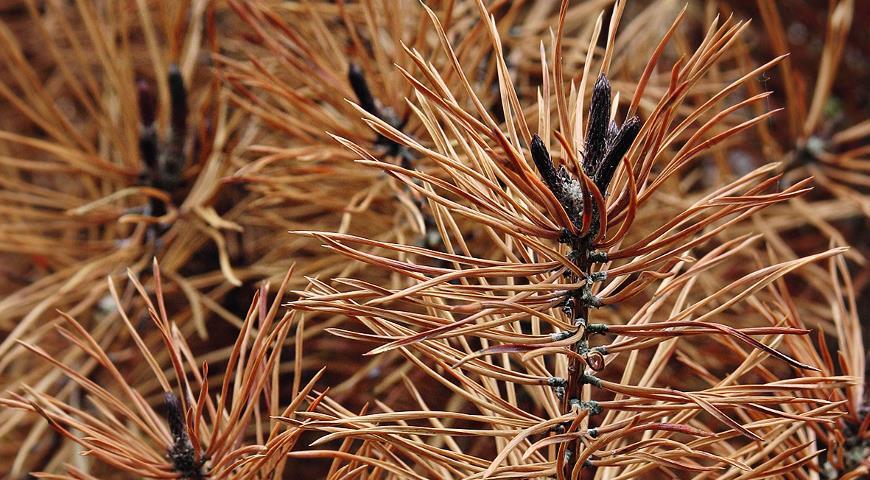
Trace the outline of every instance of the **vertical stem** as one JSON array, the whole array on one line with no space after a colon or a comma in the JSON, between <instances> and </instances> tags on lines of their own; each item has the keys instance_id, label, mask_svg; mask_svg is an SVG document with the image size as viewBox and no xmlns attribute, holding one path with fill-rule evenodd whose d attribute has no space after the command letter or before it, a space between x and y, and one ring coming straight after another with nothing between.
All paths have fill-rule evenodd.
<instances>
[{"instance_id":1,"label":"vertical stem","mask_svg":"<svg viewBox=\"0 0 870 480\"><path fill-rule=\"evenodd\" d=\"M585 332L585 328L589 321L589 305L584 295L591 287L589 278L591 263L589 256L590 248L590 240L588 236L572 242L572 249L571 256L581 272L586 276L584 287L573 292L570 299L572 324L579 328L584 328L584 334L580 340L573 347L574 351L582 356L588 348L588 338ZM583 376L585 372L585 364L574 356L569 359L567 385L565 393L562 399L562 409L563 413L569 413L573 407L571 400L580 400L583 386ZM572 456L567 463L569 474L577 467L574 462L580 443L579 438L566 451Z\"/></svg>"}]
</instances>

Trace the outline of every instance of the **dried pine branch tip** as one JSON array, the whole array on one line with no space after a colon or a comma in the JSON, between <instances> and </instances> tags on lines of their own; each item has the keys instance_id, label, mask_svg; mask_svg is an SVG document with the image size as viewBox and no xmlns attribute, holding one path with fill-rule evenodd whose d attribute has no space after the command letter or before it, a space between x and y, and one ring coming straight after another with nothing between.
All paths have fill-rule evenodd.
<instances>
[{"instance_id":1,"label":"dried pine branch tip","mask_svg":"<svg viewBox=\"0 0 870 480\"><path fill-rule=\"evenodd\" d=\"M550 444L561 444L552 474L576 477L580 471L613 465L590 457L601 447L630 433L632 429L583 445L573 434L589 414L624 409L628 405L589 397L596 389L651 403L689 401L680 408L692 405L754 441L763 437L726 416L720 409L752 405L773 416L793 420L799 418L761 405L770 402L816 403L803 397L764 397L774 391L762 384L754 386L757 397L734 393L733 402L724 402L718 391L689 393L646 386L625 385L594 376L587 368L602 370L615 355L659 344L629 339L651 333L661 338L698 334L725 334L801 369L818 370L753 339L751 335L801 335L810 331L780 326L741 330L703 320L729 308L798 266L839 254L839 248L795 262L764 268L675 314L668 321L633 329L589 323L590 309L625 302L658 281L665 280L661 294L689 293L695 276L730 255L727 243L690 267L680 256L756 210L807 191L804 183L777 193L761 194L777 182L775 177L750 187L767 172L763 168L715 192L638 243L597 252L596 247L619 245L640 206L649 202L651 192L700 151L766 117L759 117L693 148L693 135L654 179L647 176L657 156L656 135L664 135L671 122L662 110L654 111L644 136L639 119L631 118L620 129L611 121L610 87L602 74L594 86L581 162L574 178L563 165L558 170L540 136L530 137L531 158L555 203L551 202L515 155L517 134L523 130L522 113L512 113L509 105L518 105L508 89L502 89L505 118L518 118L507 134L484 126L491 121L484 113L479 127L459 110L453 98L417 83L419 101L436 103L417 109L433 138L431 148L403 135L375 117L370 120L379 134L399 139L410 149L445 166L443 178L380 161L349 142L342 142L365 157L364 164L379 167L430 200L445 246L458 245L462 252L424 250L344 235L308 232L332 249L360 261L397 272L411 283L401 289L382 289L348 279L340 282L355 289L341 293L317 282L311 292L299 292L304 298L293 304L296 308L349 315L373 330L374 335L334 330L344 337L387 342L369 353L385 353L398 348L410 360L409 348L428 360L462 369L468 373L426 370L443 384L449 375L485 392L487 379L521 385L550 387L567 418L558 422L567 436ZM500 248L508 259L477 257L447 227L457 228L460 221L453 213L485 226L493 238L501 236L511 240ZM481 474L486 477L514 471L500 465L521 441L552 429L543 425L521 430ZM607 206L605 195L619 164L629 165L620 195ZM588 338L592 334L614 333L628 339L592 348ZM522 323L530 318L533 333L539 320L558 330L549 336L528 335ZM744 285L752 287L704 313L703 305ZM611 217L625 222L613 238L605 236ZM495 362L490 356L523 353L522 361ZM401 254L396 258L353 248L354 244ZM454 268L426 267L426 259L453 261ZM569 244L565 255L541 243L554 240ZM829 422L825 409L799 419ZM818 388L834 388L846 379L831 378L820 383ZM552 317L547 311L562 304L567 319ZM627 416L626 426L656 418L647 416ZM635 161L623 162L634 141L645 146L634 150ZM474 402L482 412L495 408L482 398ZM678 462L668 465L691 470L704 466ZM460 146L473 160L464 160L450 145ZM469 352L469 343L498 344ZM442 76L418 62L428 78ZM556 354L552 364L537 360L548 354ZM700 212L718 208L722 211L704 218ZM549 364L566 373L568 378L549 371ZM727 464L730 460L715 455L706 457ZM572 145L565 137L558 137L564 148ZM411 256L422 256L423 263L410 262ZM659 102L659 109L670 108L667 100ZM508 159L491 156L500 149ZM531 252L541 260L528 263ZM714 124L733 109L713 118ZM431 112L437 108L442 116L436 119ZM686 67L695 79L701 74ZM614 259L628 262L613 267ZM592 271L596 262L606 267ZM504 288L508 295L494 294Z\"/></svg>"},{"instance_id":2,"label":"dried pine branch tip","mask_svg":"<svg viewBox=\"0 0 870 480\"><path fill-rule=\"evenodd\" d=\"M121 313L125 325L162 391L163 405L152 407L135 385L129 385L110 357L77 321L62 313L66 325L58 327L60 333L108 372L113 381L99 385L51 356L37 345L22 344L29 350L57 367L73 382L80 386L99 413L93 414L26 386L23 395L14 394L10 400L0 400L7 407L32 411L42 415L57 432L80 445L91 455L120 471L149 478L180 478L192 480L207 478L253 478L254 474L280 476L285 469L286 453L293 449L303 429L298 428L280 429L277 423L256 434L252 444L248 427L265 418L293 418L306 400L322 371L306 385L293 387L294 400L283 410L277 404L277 385L271 383L280 367L281 350L296 317L290 312L278 318L283 292L287 288L288 274L271 304L266 303L267 287L258 291L231 354L216 398L209 393L208 362L196 365L190 348L180 335L179 329L167 319L160 274L155 262L154 269L156 304L151 302L142 284L131 274L129 279L148 306L148 312L163 341L163 351L150 351L125 313ZM181 396L174 391L158 360L168 358L167 369L174 374ZM114 283L110 278L109 287L115 301L122 305ZM314 398L308 408L315 408L319 400ZM71 466L66 470L74 477L75 469Z\"/></svg>"},{"instance_id":3,"label":"dried pine branch tip","mask_svg":"<svg viewBox=\"0 0 870 480\"><path fill-rule=\"evenodd\" d=\"M276 480L281 478L626 480L644 478L854 480L870 475L870 367L862 321L870 278L866 257L868 123L855 82L865 63L855 36L864 6L848 0L813 7L732 1L678 5L668 1L351 1L101 2L26 2L0 12L0 100L11 113L0 126L0 333L0 476L85 480L118 478Z\"/></svg>"}]
</instances>

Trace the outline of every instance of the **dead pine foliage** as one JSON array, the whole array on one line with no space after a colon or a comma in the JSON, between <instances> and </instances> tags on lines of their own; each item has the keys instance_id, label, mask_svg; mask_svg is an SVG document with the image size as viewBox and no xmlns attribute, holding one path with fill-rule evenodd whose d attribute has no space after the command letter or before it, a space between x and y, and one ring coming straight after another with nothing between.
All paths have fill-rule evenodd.
<instances>
[{"instance_id":1,"label":"dead pine foliage","mask_svg":"<svg viewBox=\"0 0 870 480\"><path fill-rule=\"evenodd\" d=\"M867 122L853 76L860 71L862 2L674 2L670 0L423 0L195 0L176 2L78 0L71 2L22 0L0 7L0 103L8 113L0 123L0 477L60 479L572 479L859 479L870 475L870 392L862 313L866 308Z\"/></svg>"},{"instance_id":2,"label":"dead pine foliage","mask_svg":"<svg viewBox=\"0 0 870 480\"><path fill-rule=\"evenodd\" d=\"M776 135L769 131L771 138L766 143L770 150L786 159L784 169L792 179L801 175L811 174L820 188L827 193L826 197L838 201L853 215L870 216L870 200L866 194L870 181L870 160L868 154L870 139L870 123L865 119L855 124L849 124L851 106L842 104L845 99L839 100L834 96L834 86L843 65L855 52L847 52L847 38L860 13L852 0L830 2L824 24L823 44L815 64L797 66L794 60L786 59L778 66L784 78L795 78L801 81L783 83L787 124L786 135ZM789 47L789 39L785 29L782 8L773 3L759 2L758 7L771 48L784 54Z\"/></svg>"},{"instance_id":3,"label":"dead pine foliage","mask_svg":"<svg viewBox=\"0 0 870 480\"><path fill-rule=\"evenodd\" d=\"M299 428L286 428L274 418L294 418L298 411L313 410L319 402L306 400L323 370L305 384L293 382L291 400L287 406L281 407L278 380L283 346L295 327L298 337L304 328L296 313L282 311L281 300L289 278L289 273L270 304L267 298L270 290L265 286L257 292L217 385L218 396L209 391L209 362L198 364L178 327L167 318L159 270L155 261L153 271L156 287L156 299L151 301L146 290L130 271L130 283L146 302L152 328L160 332L162 356L147 346L137 328L121 307L122 303L115 282L110 277L108 287L120 310L124 324L135 345L136 361L146 363L161 392L162 405L156 406L142 395L141 387L128 382L112 352L106 350L72 317L61 312L62 321L56 327L60 334L100 369L104 369L111 381L97 383L71 365L63 363L35 344L21 343L24 348L53 365L81 389L87 408L63 401L25 385L9 399L0 400L5 407L31 411L41 415L55 431L78 445L82 460L69 463L61 450L46 462L47 469L66 471L63 475L34 473L39 478L92 479L116 470L138 478L181 478L193 480L209 478L280 478L287 462L286 454L294 448L302 432ZM301 363L296 362L293 374L301 380ZM20 457L29 454L30 448L21 448ZM94 466L99 461L104 467Z\"/></svg>"},{"instance_id":4,"label":"dead pine foliage","mask_svg":"<svg viewBox=\"0 0 870 480\"><path fill-rule=\"evenodd\" d=\"M274 245L248 214L253 199L226 178L235 170L229 159L244 140L235 132L245 113L233 109L220 81L208 63L218 50L217 25L233 24L233 17L226 7L208 2L39 2L22 1L15 23L0 23L3 73L0 77L0 100L9 114L0 127L0 166L3 170L0 245L0 386L4 396L25 383L34 391L70 403L79 393L64 382L61 369L36 359L20 342L39 345L49 356L72 365L82 362L81 374L89 375L94 364L55 331L59 309L76 318L85 330L107 349L114 340L119 347L130 341L104 279L132 270L149 289L150 259L159 256L165 279L164 292L170 317L190 343L209 343L213 361L226 354L243 326L248 301L262 279L280 280L293 260L286 258L280 266L257 264ZM17 477L41 465L19 454L18 444L39 442L43 449L64 443L46 432L45 424L17 410L0 411L1 473ZM147 305L140 298L124 297L130 318L147 316ZM141 379L148 366L132 363L124 374ZM160 342L156 331L141 332L148 346ZM275 237L286 238L286 228L267 231Z\"/></svg>"},{"instance_id":5,"label":"dead pine foliage","mask_svg":"<svg viewBox=\"0 0 870 480\"><path fill-rule=\"evenodd\" d=\"M105 6L83 1L77 8L22 2L29 19L30 34L39 40L51 68L32 60L6 26L0 27L5 73L0 81L0 96L17 121L0 131L3 170L3 297L0 301L0 329L4 333L0 348L0 382L6 387L27 376L26 362L15 362L24 351L15 343L24 338L37 341L47 330L40 328L58 307L79 316L99 310L99 303L108 297L104 276L129 268L146 273L151 257L160 255L167 275L173 278L172 293L190 299L184 331L207 335L204 320L209 304L226 293L226 285L241 285L230 265L223 232L241 228L219 218L212 203L222 176L221 165L228 119L218 86L196 60L207 50L202 29L206 8L153 8L124 1ZM217 244L213 262L198 262L195 255ZM47 342L44 348L60 356ZM91 329L90 320L81 319Z\"/></svg>"},{"instance_id":6,"label":"dead pine foliage","mask_svg":"<svg viewBox=\"0 0 870 480\"><path fill-rule=\"evenodd\" d=\"M480 4L481 20L489 23L490 41L499 69L504 125L497 123L468 84L453 92L438 80L445 76L410 46L407 52L423 75L406 77L415 89L414 112L427 127L428 147L368 112L366 117L377 132L441 166L439 172L424 172L380 159L346 138L338 140L361 157L359 164L383 170L426 198L442 236L443 250L386 242L340 233L296 232L319 239L325 247L373 267L388 270L401 279L399 288L388 288L353 278L314 280L293 308L349 316L366 330L331 329L341 337L374 344L370 356L396 350L454 396L451 409L430 405L409 381L406 386L419 403L416 411L398 410L379 404L379 412L358 415L333 405L331 412L311 414L312 422L287 422L328 433L315 444L341 440L341 451L302 452L298 455L334 457L332 479L389 461L394 469L378 469L384 478L487 478L542 477L579 478L586 473L612 478L638 477L656 471L720 472L726 470L771 476L799 468L816 457L810 441L771 457L765 441L784 429L834 422L840 403L803 395L804 390L827 391L856 383L852 376L803 376L819 367L799 361L771 345L785 337L806 335L810 330L786 325L783 306L763 304L755 326L736 328L715 320L770 292L775 282L794 270L844 252L839 247L800 259L763 266L709 290L708 272L734 258L758 239L748 235L725 241L719 235L757 211L808 192L808 180L778 190L774 164L761 167L701 196L683 211L654 225L634 225L637 212L653 207L663 186L707 149L766 119L773 111L754 116L712 137L703 136L727 117L765 98L764 93L739 101L719 112L710 108L774 61L739 77L698 108L683 114L680 104L746 25L737 21L714 22L693 56L672 66L667 89L651 110L641 113L637 104L658 60L652 57L622 120L607 77L609 41L597 73L587 68L568 96L560 70L561 23L556 27L537 105L538 133L533 136L526 109L512 88L511 76L500 55L499 32ZM705 389L683 390L656 382L680 343L721 335L746 353L750 371L769 359L791 366L788 376L749 383L730 376ZM441 35L442 54L451 59L452 75L463 79L463 69L445 35ZM466 242L470 228L479 228L487 242ZM638 360L650 348L656 349L644 371ZM442 32L438 16L429 11L433 30ZM610 20L611 32L619 26L619 7ZM592 89L589 104L582 101L586 85ZM460 218L477 226L458 228ZM687 141L674 140L689 129ZM617 324L595 320L621 318Z\"/></svg>"},{"instance_id":7,"label":"dead pine foliage","mask_svg":"<svg viewBox=\"0 0 870 480\"><path fill-rule=\"evenodd\" d=\"M371 129L359 109L384 121L405 134L426 142L425 129L405 100L413 91L404 76L417 74L415 62L403 52L406 45L413 45L435 65L446 66L451 60L439 54L438 40L427 27L429 15L420 3L394 0L382 3L346 2L281 3L232 1L227 3L246 28L238 38L225 39L222 52L217 57L217 73L228 88L231 102L252 117L244 128L247 150L233 160L239 169L226 180L251 192L245 223L267 231L315 229L349 233L380 241L412 244L437 248L441 238L432 215L420 194L380 171L358 167L356 154L334 140L336 135L364 147L383 160L423 171L438 167L400 143ZM498 69L486 46L487 31L476 23L477 3L462 0L434 7L445 20L445 33L459 39L455 48L459 60L481 65L469 74L480 102L497 109L501 98L496 84ZM319 248L318 242L300 235L272 241L274 247L259 258L257 267L271 270L291 259L298 262L298 276L353 277L384 285L393 281L387 273L347 261L344 256ZM521 29L537 39L548 24L549 9L497 3L489 7L500 30ZM398 361L399 371L411 368L393 353L367 362L363 367L338 361L338 369L348 365L347 380L331 388L332 397L353 396L357 383ZM389 391L401 378L393 375L374 384L375 394ZM457 89L464 83L460 76L448 75L442 79L448 88ZM570 14L583 26L582 15L593 10L587 4ZM330 322L317 322L315 328L334 327L345 319L335 315ZM521 49L527 43L518 38L505 48Z\"/></svg>"}]
</instances>

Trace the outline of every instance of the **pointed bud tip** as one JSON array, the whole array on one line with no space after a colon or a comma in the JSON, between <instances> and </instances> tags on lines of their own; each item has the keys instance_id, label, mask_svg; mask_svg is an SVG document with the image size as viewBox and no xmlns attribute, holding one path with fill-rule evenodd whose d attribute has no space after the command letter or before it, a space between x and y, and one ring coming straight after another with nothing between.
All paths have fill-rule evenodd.
<instances>
[{"instance_id":1,"label":"pointed bud tip","mask_svg":"<svg viewBox=\"0 0 870 480\"><path fill-rule=\"evenodd\" d=\"M168 80L171 100L174 108L178 108L187 103L186 100L187 92L184 79L180 71L175 65L171 65L168 74Z\"/></svg>"},{"instance_id":2,"label":"pointed bud tip","mask_svg":"<svg viewBox=\"0 0 870 480\"><path fill-rule=\"evenodd\" d=\"M601 73L597 79L594 86L594 90L605 89L610 90L610 83L607 77L604 73Z\"/></svg>"},{"instance_id":3,"label":"pointed bud tip","mask_svg":"<svg viewBox=\"0 0 870 480\"><path fill-rule=\"evenodd\" d=\"M164 404L168 412L169 411L180 411L180 402L178 397L175 393L170 391L171 392L164 392Z\"/></svg>"},{"instance_id":4,"label":"pointed bud tip","mask_svg":"<svg viewBox=\"0 0 870 480\"><path fill-rule=\"evenodd\" d=\"M184 433L184 416L178 396L173 392L164 392L164 401L165 415L167 419L170 430L174 437L178 437Z\"/></svg>"},{"instance_id":5,"label":"pointed bud tip","mask_svg":"<svg viewBox=\"0 0 870 480\"><path fill-rule=\"evenodd\" d=\"M147 127L153 123L155 119L155 114L156 104L152 87L150 83L143 79L139 79L136 84L138 99L138 105L140 112L140 118L143 125Z\"/></svg>"},{"instance_id":6,"label":"pointed bud tip","mask_svg":"<svg viewBox=\"0 0 870 480\"><path fill-rule=\"evenodd\" d=\"M534 134L529 146L533 159L538 166L539 169L544 168L548 172L540 172L546 176L550 174L553 167L549 152L546 146L541 138L538 134Z\"/></svg>"}]
</instances>

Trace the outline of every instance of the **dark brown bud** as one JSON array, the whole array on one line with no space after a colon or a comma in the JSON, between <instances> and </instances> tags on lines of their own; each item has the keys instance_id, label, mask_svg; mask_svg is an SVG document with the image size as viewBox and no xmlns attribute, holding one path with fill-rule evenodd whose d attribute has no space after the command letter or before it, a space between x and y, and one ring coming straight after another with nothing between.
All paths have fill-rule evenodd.
<instances>
[{"instance_id":1,"label":"dark brown bud","mask_svg":"<svg viewBox=\"0 0 870 480\"><path fill-rule=\"evenodd\" d=\"M141 122L144 127L149 127L154 123L156 106L152 87L146 80L139 80L137 83L138 104L140 117Z\"/></svg>"},{"instance_id":2,"label":"dark brown bud","mask_svg":"<svg viewBox=\"0 0 870 480\"><path fill-rule=\"evenodd\" d=\"M165 415L172 435L174 440L187 436L183 411L179 399L175 393L171 392L164 392L164 401Z\"/></svg>"},{"instance_id":3,"label":"dark brown bud","mask_svg":"<svg viewBox=\"0 0 870 480\"><path fill-rule=\"evenodd\" d=\"M583 207L582 190L580 182L574 179L563 166L557 170L554 165L547 149L540 137L535 133L530 146L531 154L544 182L564 208L569 218L575 226L579 226Z\"/></svg>"},{"instance_id":4,"label":"dark brown bud","mask_svg":"<svg viewBox=\"0 0 870 480\"><path fill-rule=\"evenodd\" d=\"M605 193L619 164L629 149L639 133L641 126L641 122L639 118L635 116L627 120L611 143L599 168L594 178L596 185L603 195Z\"/></svg>"},{"instance_id":5,"label":"dark brown bud","mask_svg":"<svg viewBox=\"0 0 870 480\"><path fill-rule=\"evenodd\" d=\"M164 398L165 413L173 440L168 450L168 457L172 462L174 470L180 474L182 479L189 480L200 480L208 477L204 471L204 460L198 457L188 435L182 407L178 397L172 392L165 392Z\"/></svg>"},{"instance_id":6,"label":"dark brown bud","mask_svg":"<svg viewBox=\"0 0 870 480\"><path fill-rule=\"evenodd\" d=\"M594 84L588 119L588 125L586 139L584 147L584 159L583 164L584 170L588 176L592 177L598 169L605 153L607 139L610 123L611 95L611 86L603 73Z\"/></svg>"},{"instance_id":7,"label":"dark brown bud","mask_svg":"<svg viewBox=\"0 0 870 480\"><path fill-rule=\"evenodd\" d=\"M373 96L365 78L364 72L356 63L349 64L348 78L361 107L366 111L371 114L381 118L380 112L376 104Z\"/></svg>"},{"instance_id":8,"label":"dark brown bud","mask_svg":"<svg viewBox=\"0 0 870 480\"><path fill-rule=\"evenodd\" d=\"M171 65L169 71L168 78L171 106L171 119L172 135L179 138L184 138L186 134L188 109L187 104L187 92L181 72L176 65Z\"/></svg>"},{"instance_id":9,"label":"dark brown bud","mask_svg":"<svg viewBox=\"0 0 870 480\"><path fill-rule=\"evenodd\" d=\"M544 143L538 134L534 134L530 146L532 158L544 182L557 198L561 199L562 186L549 153Z\"/></svg>"}]
</instances>

